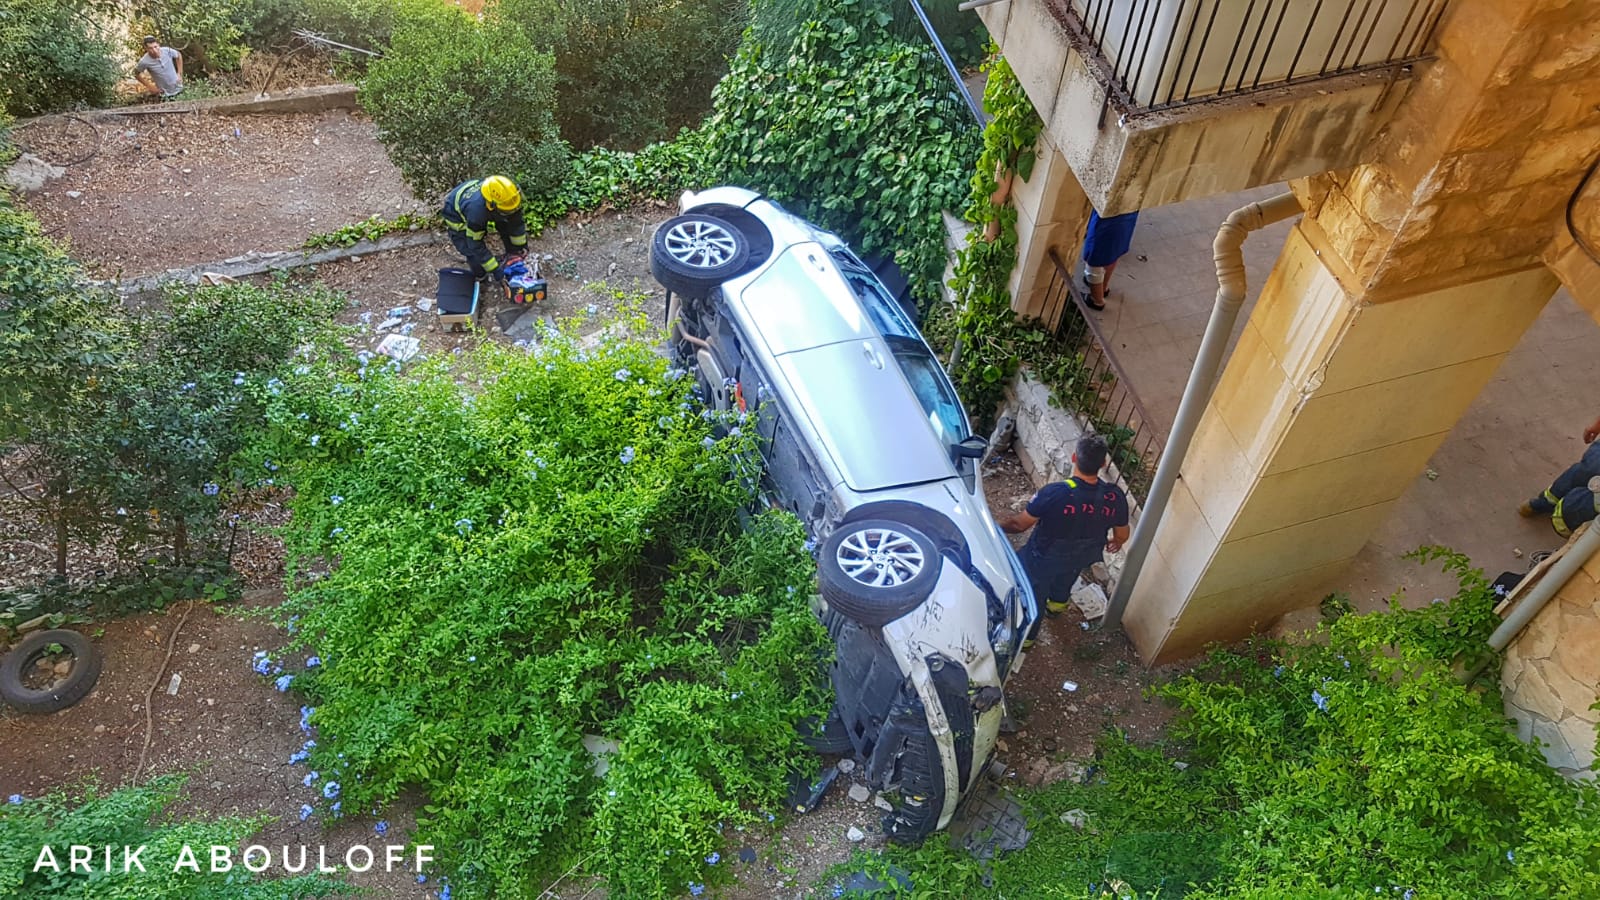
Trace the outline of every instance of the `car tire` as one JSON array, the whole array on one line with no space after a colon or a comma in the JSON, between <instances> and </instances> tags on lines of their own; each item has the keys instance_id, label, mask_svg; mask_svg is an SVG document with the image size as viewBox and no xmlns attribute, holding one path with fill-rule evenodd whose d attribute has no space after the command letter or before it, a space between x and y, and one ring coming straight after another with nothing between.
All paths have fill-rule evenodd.
<instances>
[{"instance_id":1,"label":"car tire","mask_svg":"<svg viewBox=\"0 0 1600 900\"><path fill-rule=\"evenodd\" d=\"M77 632L69 630L48 630L30 633L0 660L0 699L21 712L35 714L52 713L74 705L92 690L101 672L102 658L99 652L87 638ZM26 687L24 675L53 643L60 645L74 657L67 676L44 690Z\"/></svg>"},{"instance_id":2,"label":"car tire","mask_svg":"<svg viewBox=\"0 0 1600 900\"><path fill-rule=\"evenodd\" d=\"M931 594L942 567L942 557L934 541L918 529L895 519L868 519L840 524L824 543L818 558L820 592L831 608L863 626L881 627L916 609Z\"/></svg>"},{"instance_id":3,"label":"car tire","mask_svg":"<svg viewBox=\"0 0 1600 900\"><path fill-rule=\"evenodd\" d=\"M749 256L749 242L741 230L725 220L701 214L685 214L670 219L657 228L652 242L651 271L656 280L667 289L690 299L702 299L723 282L744 270Z\"/></svg>"},{"instance_id":4,"label":"car tire","mask_svg":"<svg viewBox=\"0 0 1600 900\"><path fill-rule=\"evenodd\" d=\"M903 500L873 501L851 510L843 519L844 523L867 519L890 519L902 521L921 531L933 539L940 549L954 560L963 572L971 569L971 553L964 535L949 517L925 505Z\"/></svg>"}]
</instances>

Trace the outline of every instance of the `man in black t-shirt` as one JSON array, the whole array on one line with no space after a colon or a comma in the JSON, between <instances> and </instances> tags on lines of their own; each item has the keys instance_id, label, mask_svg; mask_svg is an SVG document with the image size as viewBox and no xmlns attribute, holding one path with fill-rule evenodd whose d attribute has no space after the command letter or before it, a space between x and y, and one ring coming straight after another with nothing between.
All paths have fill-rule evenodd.
<instances>
[{"instance_id":1,"label":"man in black t-shirt","mask_svg":"<svg viewBox=\"0 0 1600 900\"><path fill-rule=\"evenodd\" d=\"M1082 571L1102 559L1105 549L1118 550L1128 538L1129 511L1126 497L1116 484L1098 479L1109 452L1103 438L1091 434L1079 439L1072 457L1073 477L1040 488L1024 510L1001 518L998 523L1005 532L1016 534L1035 529L1019 555L1037 598L1051 616L1066 611L1072 587ZM1038 620L1024 642L1024 649L1030 647L1039 630Z\"/></svg>"}]
</instances>

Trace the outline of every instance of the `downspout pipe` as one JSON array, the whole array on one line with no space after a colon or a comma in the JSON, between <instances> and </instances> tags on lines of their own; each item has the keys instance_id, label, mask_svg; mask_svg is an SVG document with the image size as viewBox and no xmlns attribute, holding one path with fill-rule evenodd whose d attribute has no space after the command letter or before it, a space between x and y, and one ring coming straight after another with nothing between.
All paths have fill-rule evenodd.
<instances>
[{"instance_id":1,"label":"downspout pipe","mask_svg":"<svg viewBox=\"0 0 1600 900\"><path fill-rule=\"evenodd\" d=\"M1219 284L1214 306L1165 448L1130 541L1123 570L1100 626L1113 627L1120 625L1133 588L1144 565L1185 456L1221 372L1224 354L1244 301L1247 284L1241 247L1249 233L1301 213L1302 209L1293 193L1287 192L1232 211L1221 226L1213 243L1214 259Z\"/></svg>"},{"instance_id":2,"label":"downspout pipe","mask_svg":"<svg viewBox=\"0 0 1600 900\"><path fill-rule=\"evenodd\" d=\"M1496 654L1504 650L1584 564L1600 549L1600 528L1594 523L1589 523L1583 533L1573 540L1564 553L1544 574L1542 578L1517 603L1488 639L1489 648ZM1488 667L1495 657L1491 655L1475 666L1463 680L1469 685Z\"/></svg>"}]
</instances>

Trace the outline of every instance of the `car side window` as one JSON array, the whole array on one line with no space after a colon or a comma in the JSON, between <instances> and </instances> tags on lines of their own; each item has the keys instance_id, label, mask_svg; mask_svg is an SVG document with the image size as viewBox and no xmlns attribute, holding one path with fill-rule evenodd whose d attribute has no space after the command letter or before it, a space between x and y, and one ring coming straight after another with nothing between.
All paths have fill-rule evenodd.
<instances>
[{"instance_id":1,"label":"car side window","mask_svg":"<svg viewBox=\"0 0 1600 900\"><path fill-rule=\"evenodd\" d=\"M830 254L840 269L841 273L877 330L885 336L895 336L917 339L918 333L897 302L868 267L847 250L833 250Z\"/></svg>"},{"instance_id":2,"label":"car side window","mask_svg":"<svg viewBox=\"0 0 1600 900\"><path fill-rule=\"evenodd\" d=\"M890 337L886 339L908 382L941 441L948 445L957 443L969 435L970 429L964 410L952 385L938 363L920 340Z\"/></svg>"}]
</instances>

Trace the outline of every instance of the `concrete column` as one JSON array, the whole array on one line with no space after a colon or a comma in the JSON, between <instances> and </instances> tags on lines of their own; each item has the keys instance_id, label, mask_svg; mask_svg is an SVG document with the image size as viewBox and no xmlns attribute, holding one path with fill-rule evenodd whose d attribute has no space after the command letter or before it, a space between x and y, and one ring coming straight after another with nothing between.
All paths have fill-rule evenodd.
<instances>
[{"instance_id":1,"label":"concrete column","mask_svg":"<svg viewBox=\"0 0 1600 900\"><path fill-rule=\"evenodd\" d=\"M1558 286L1544 268L1527 268L1467 285L1451 286L1380 304L1346 289L1300 226L1295 228L1242 335L1198 430L1124 622L1144 658L1163 661L1190 655L1211 641L1240 638L1284 613L1316 601L1380 525Z\"/></svg>"},{"instance_id":2,"label":"concrete column","mask_svg":"<svg viewBox=\"0 0 1600 900\"><path fill-rule=\"evenodd\" d=\"M1290 609L1313 604L1383 520L1558 286L1544 259L1564 227L1564 206L1600 148L1600 31L1594 28L1597 0L1457 0L1440 31L1439 57L1401 103L1366 165L1293 183L1307 213L1291 234L1199 427L1153 551L1132 597L1124 622L1146 660L1165 661L1195 653L1207 642L1240 638Z\"/></svg>"},{"instance_id":3,"label":"concrete column","mask_svg":"<svg viewBox=\"0 0 1600 900\"><path fill-rule=\"evenodd\" d=\"M1076 267L1091 208L1087 197L1064 156L1041 134L1030 175L1026 182L1019 177L1012 182L1010 202L1017 212L1018 261L1010 280L1013 309L1019 316L1047 320L1046 324L1053 327L1062 307L1058 302L1053 309L1046 303L1055 270L1048 253L1053 249L1071 273Z\"/></svg>"}]
</instances>

